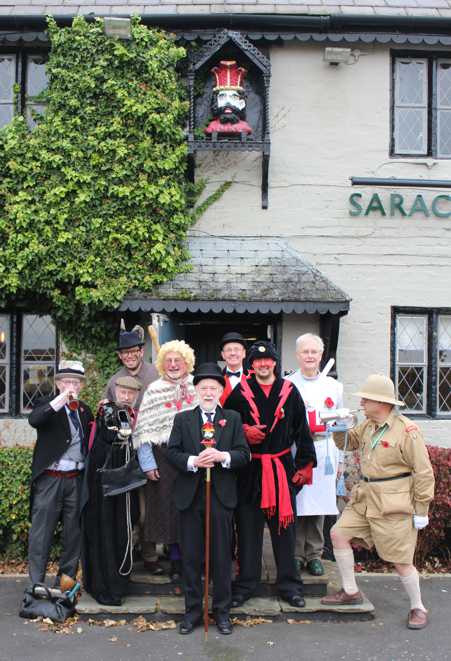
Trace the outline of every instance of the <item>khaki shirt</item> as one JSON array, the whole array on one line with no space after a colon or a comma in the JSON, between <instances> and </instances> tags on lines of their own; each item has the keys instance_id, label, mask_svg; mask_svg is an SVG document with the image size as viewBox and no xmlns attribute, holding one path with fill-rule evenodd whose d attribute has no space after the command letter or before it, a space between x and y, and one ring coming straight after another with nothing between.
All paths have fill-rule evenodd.
<instances>
[{"instance_id":1,"label":"khaki shirt","mask_svg":"<svg viewBox=\"0 0 451 661\"><path fill-rule=\"evenodd\" d=\"M362 514L375 517L384 516L388 514L408 514L427 515L429 504L434 495L434 475L421 431L406 417L392 410L384 424L378 425L369 419L348 432L347 450L359 450L362 475L371 478L388 478L411 472L411 477L372 483L360 482L353 490L350 503ZM340 431L333 434L336 445L343 450L346 435ZM376 446L372 450L371 443L383 425L387 423L388 427Z\"/></svg>"}]
</instances>

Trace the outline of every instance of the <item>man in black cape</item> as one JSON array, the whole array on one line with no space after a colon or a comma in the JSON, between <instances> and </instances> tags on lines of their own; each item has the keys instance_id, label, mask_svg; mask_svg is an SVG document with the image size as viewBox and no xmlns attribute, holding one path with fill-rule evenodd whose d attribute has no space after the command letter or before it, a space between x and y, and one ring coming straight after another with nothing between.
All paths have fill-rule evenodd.
<instances>
[{"instance_id":1,"label":"man in black cape","mask_svg":"<svg viewBox=\"0 0 451 661\"><path fill-rule=\"evenodd\" d=\"M234 389L227 401L227 408L238 411L242 419L244 432L251 449L252 460L248 466L240 472L238 486L238 506L235 513L238 536L238 553L239 573L233 585L232 607L240 606L255 593L261 577L263 535L265 519L269 527L277 571L277 587L280 597L296 607L305 606L302 581L297 577L295 562L295 540L296 494L303 485L311 482L313 468L316 464L316 456L306 419L304 404L297 390L292 383L279 377L276 371L279 360L275 347L271 342L261 341L252 346L249 353L249 364L254 373ZM295 447L294 458L292 450L293 443Z\"/></svg>"},{"instance_id":2,"label":"man in black cape","mask_svg":"<svg viewBox=\"0 0 451 661\"><path fill-rule=\"evenodd\" d=\"M101 477L98 472L104 465L111 451L111 468L117 468L127 463L127 442L121 442L116 430L109 428L117 422L117 409L126 410L133 427L137 411L134 406L142 384L132 376L117 377L115 385L115 402L105 402L100 408L95 421L95 431L89 452L81 501L82 513L82 562L84 587L100 604L111 605L121 605L123 597L127 590L128 579L132 569L132 526L138 517L138 506L134 491L107 497L103 496Z\"/></svg>"}]
</instances>

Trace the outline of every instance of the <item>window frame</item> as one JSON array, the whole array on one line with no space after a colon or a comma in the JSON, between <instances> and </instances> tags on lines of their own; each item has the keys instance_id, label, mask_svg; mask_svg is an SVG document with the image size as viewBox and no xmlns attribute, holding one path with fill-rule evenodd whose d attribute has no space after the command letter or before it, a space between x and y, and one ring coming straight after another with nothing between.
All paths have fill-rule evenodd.
<instances>
[{"instance_id":1,"label":"window frame","mask_svg":"<svg viewBox=\"0 0 451 661\"><path fill-rule=\"evenodd\" d=\"M14 84L19 86L19 91L13 111L13 117L17 114L22 114L28 122L27 111L28 105L35 105L27 97L27 72L28 58L35 56L48 58L49 52L49 48L44 46L40 48L34 45L31 47L21 47L17 48L4 46L0 46L0 56L14 55L15 59L15 80Z\"/></svg>"},{"instance_id":2,"label":"window frame","mask_svg":"<svg viewBox=\"0 0 451 661\"><path fill-rule=\"evenodd\" d=\"M5 317L6 319L6 328L5 329L7 334L6 339L6 354L5 359L0 359L0 367L6 367L5 392L5 403L6 405L4 409L0 408L0 415L8 414L10 403L10 392L11 370L11 315L0 311L0 316Z\"/></svg>"},{"instance_id":3,"label":"window frame","mask_svg":"<svg viewBox=\"0 0 451 661\"><path fill-rule=\"evenodd\" d=\"M389 153L390 157L403 159L412 158L433 158L437 160L451 160L451 155L443 156L438 155L438 133L437 64L440 60L451 60L451 50L433 51L401 50L390 49L390 142ZM427 148L425 153L406 152L396 152L395 147L395 132L396 88L396 59L427 59Z\"/></svg>"},{"instance_id":4,"label":"window frame","mask_svg":"<svg viewBox=\"0 0 451 661\"><path fill-rule=\"evenodd\" d=\"M23 323L23 317L27 315L49 316L47 313L27 310L19 313L4 309L0 309L0 314L9 316L10 320L9 370L9 400L7 403L7 410L0 411L0 419L7 418L18 418L27 419L31 411L24 412L22 408L22 379L24 364L22 361L22 356L23 350L22 345ZM56 345L55 360L55 371L60 359L61 344L59 328L55 325L55 341Z\"/></svg>"},{"instance_id":5,"label":"window frame","mask_svg":"<svg viewBox=\"0 0 451 661\"><path fill-rule=\"evenodd\" d=\"M397 384L397 319L398 315L411 316L419 316L426 317L427 340L426 344L427 354L425 412L409 412L408 416L413 418L441 420L451 420L451 411L447 413L438 411L438 388L439 376L438 343L438 328L440 316L451 316L451 308L442 307L431 308L415 307L393 306L391 310L390 366L390 373L393 383Z\"/></svg>"}]
</instances>

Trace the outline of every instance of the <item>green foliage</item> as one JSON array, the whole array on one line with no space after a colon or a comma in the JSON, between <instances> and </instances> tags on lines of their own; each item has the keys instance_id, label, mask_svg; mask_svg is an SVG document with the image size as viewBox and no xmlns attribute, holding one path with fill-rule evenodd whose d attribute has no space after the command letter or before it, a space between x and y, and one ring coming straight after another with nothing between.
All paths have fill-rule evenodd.
<instances>
[{"instance_id":1,"label":"green foliage","mask_svg":"<svg viewBox=\"0 0 451 661\"><path fill-rule=\"evenodd\" d=\"M29 448L15 447L0 449L0 553L4 556L15 558L24 558L27 554L27 542L29 526L29 500L31 469L31 460L32 452Z\"/></svg>"},{"instance_id":2,"label":"green foliage","mask_svg":"<svg viewBox=\"0 0 451 661\"><path fill-rule=\"evenodd\" d=\"M102 20L89 23L79 16L70 28L58 28L53 19L48 19L51 50L47 67L49 86L46 92L47 110L31 133L22 117L17 117L0 134L0 304L6 306L19 300L32 300L36 306L49 310L57 322L69 319L83 329L99 311L115 309L130 289L151 290L154 285L176 275L186 257L182 244L192 219L188 209L185 171L187 150L184 131L188 106L176 68L186 53L163 33L141 26L137 17L132 20L132 41L125 42L105 37Z\"/></svg>"}]
</instances>

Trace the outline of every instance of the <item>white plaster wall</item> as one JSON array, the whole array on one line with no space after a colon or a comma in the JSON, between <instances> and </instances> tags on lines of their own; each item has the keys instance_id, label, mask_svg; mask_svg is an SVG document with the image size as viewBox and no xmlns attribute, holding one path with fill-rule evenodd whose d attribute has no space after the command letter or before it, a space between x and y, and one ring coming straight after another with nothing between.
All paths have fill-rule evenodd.
<instances>
[{"instance_id":1,"label":"white plaster wall","mask_svg":"<svg viewBox=\"0 0 451 661\"><path fill-rule=\"evenodd\" d=\"M297 337L305 333L319 333L319 316L306 314L299 315L293 314L283 315L282 326L282 348L281 355L283 370L294 370L298 368L298 364L295 355L295 344Z\"/></svg>"},{"instance_id":2,"label":"white plaster wall","mask_svg":"<svg viewBox=\"0 0 451 661\"><path fill-rule=\"evenodd\" d=\"M390 192L399 192L412 201L418 192L428 201L444 190L357 188L350 186L349 176L451 179L451 161L434 161L430 159L389 159L390 123L390 49L381 46L364 48L365 53L355 65L332 67L323 62L323 49L313 45L288 44L272 48L271 112L272 144L270 171L269 210L261 210L260 159L256 154L207 155L198 160L198 174L208 176L210 191L225 180L234 180L234 185L199 221L197 229L210 233L283 237L352 297L350 313L342 320L338 355L340 374L349 404L356 403L350 395L372 371L389 372L390 306L450 307L451 260L450 255L451 219L426 218L422 216L383 218L376 214L365 217L350 217L348 195L357 191L369 196L376 191L386 200ZM451 446L451 421L425 421L420 422L428 440L437 444ZM292 362L289 347L295 334L296 321L285 320L283 357L289 368Z\"/></svg>"},{"instance_id":3,"label":"white plaster wall","mask_svg":"<svg viewBox=\"0 0 451 661\"><path fill-rule=\"evenodd\" d=\"M0 420L0 447L25 446L30 446L34 444L36 437L36 432L28 423L27 419L4 418Z\"/></svg>"}]
</instances>

